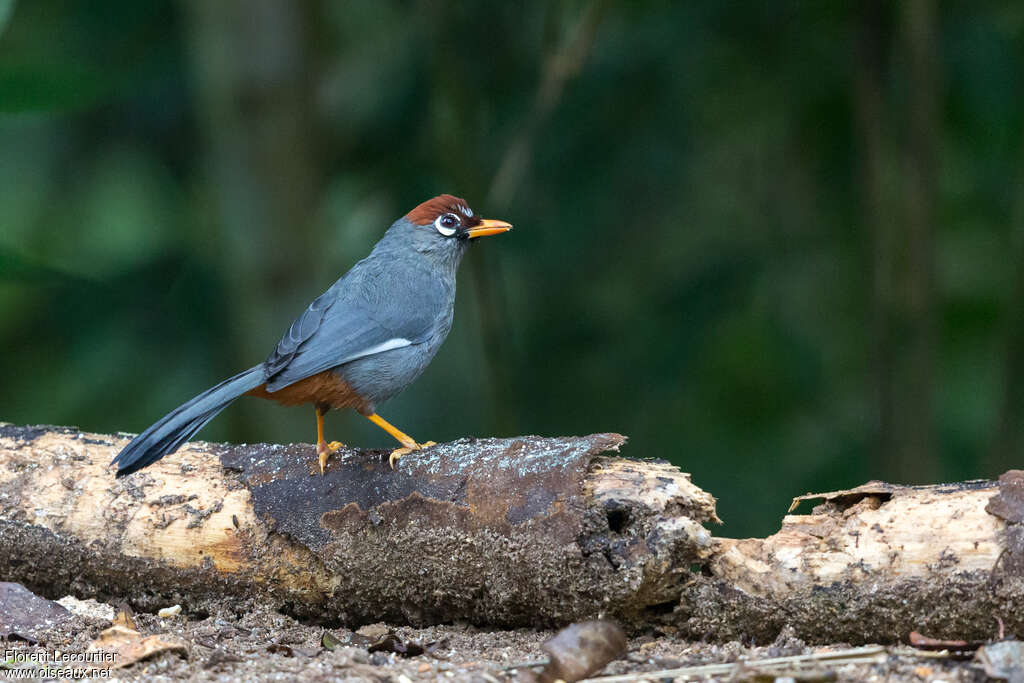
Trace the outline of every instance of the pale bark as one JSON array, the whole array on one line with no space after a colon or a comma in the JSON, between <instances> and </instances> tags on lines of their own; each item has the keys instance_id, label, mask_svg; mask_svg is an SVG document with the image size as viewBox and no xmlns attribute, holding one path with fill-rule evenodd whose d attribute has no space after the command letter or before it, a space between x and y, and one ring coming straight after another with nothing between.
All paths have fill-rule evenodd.
<instances>
[{"instance_id":1,"label":"pale bark","mask_svg":"<svg viewBox=\"0 0 1024 683\"><path fill-rule=\"evenodd\" d=\"M686 630L693 634L709 631L719 638L768 636L789 626L794 634L809 641L886 642L905 641L912 629L939 638L987 639L999 633L1001 619L1007 633L1024 631L1024 499L1024 473L1009 472L1002 483L983 481L907 487L875 482L850 490L803 497L826 499L809 514L786 514L779 532L764 539L716 539L707 579L684 592L679 614L687 614Z\"/></svg>"}]
</instances>

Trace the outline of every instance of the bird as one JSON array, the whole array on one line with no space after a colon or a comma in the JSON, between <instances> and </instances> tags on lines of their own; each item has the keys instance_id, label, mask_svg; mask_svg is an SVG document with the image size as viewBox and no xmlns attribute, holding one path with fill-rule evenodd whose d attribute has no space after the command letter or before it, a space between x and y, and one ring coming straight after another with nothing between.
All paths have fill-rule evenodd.
<instances>
[{"instance_id":1,"label":"bird","mask_svg":"<svg viewBox=\"0 0 1024 683\"><path fill-rule=\"evenodd\" d=\"M512 230L510 222L479 218L463 199L446 193L421 203L391 225L370 252L321 294L295 319L265 361L215 385L176 408L131 440L112 460L118 478L129 475L172 453L237 398L244 395L273 400L287 406L313 404L317 427L317 450L320 473L324 474L328 457L345 444L325 441L323 417L329 410L354 409L395 438L402 445L391 452L389 462L393 469L401 456L435 444L431 441L419 443L376 413L377 406L400 393L424 371L449 333L453 320L457 269L470 244L476 239Z\"/></svg>"}]
</instances>

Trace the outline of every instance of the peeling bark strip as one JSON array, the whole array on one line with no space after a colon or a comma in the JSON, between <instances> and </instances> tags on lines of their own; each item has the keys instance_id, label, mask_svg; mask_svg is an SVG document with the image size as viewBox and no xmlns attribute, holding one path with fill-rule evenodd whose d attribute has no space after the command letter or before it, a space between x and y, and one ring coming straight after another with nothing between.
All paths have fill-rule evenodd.
<instances>
[{"instance_id":1,"label":"peeling bark strip","mask_svg":"<svg viewBox=\"0 0 1024 683\"><path fill-rule=\"evenodd\" d=\"M0 581L18 581L53 598L64 594L122 600L151 611L178 602L193 612L208 610L234 595L240 610L257 601L295 614L355 624L382 620L420 624L460 620L491 626L556 625L598 617L614 619L635 630L654 625L690 638L772 641L786 625L809 643L904 641L913 630L941 639L985 640L998 632L998 616L1009 633L1024 635L1024 473L1009 471L999 481L905 487L873 482L852 490L799 497L824 500L808 514L787 514L778 533L763 539L714 539L702 524L716 521L714 499L671 464L607 456L626 440L612 433L584 437L459 440L409 456L392 472L384 451L342 450L320 477L311 445L226 446L197 443L125 479L115 480L107 464L127 439L62 428L0 425Z\"/></svg>"},{"instance_id":2,"label":"peeling bark strip","mask_svg":"<svg viewBox=\"0 0 1024 683\"><path fill-rule=\"evenodd\" d=\"M638 625L675 604L693 564L707 561L712 538L699 522L716 520L713 498L690 483L689 476L666 464L601 456L625 443L622 435L604 434L585 437L459 440L409 456L392 472L384 451L340 450L324 476L314 475L315 459L311 445L225 446L195 443L139 473L116 481L108 464L127 439L59 428L0 425L0 579L17 580L44 594L127 598L144 610L180 602L193 612L207 609L226 595L277 606L297 614L354 623L384 620L423 623L460 620L497 625L550 625L604 615Z\"/></svg>"}]
</instances>

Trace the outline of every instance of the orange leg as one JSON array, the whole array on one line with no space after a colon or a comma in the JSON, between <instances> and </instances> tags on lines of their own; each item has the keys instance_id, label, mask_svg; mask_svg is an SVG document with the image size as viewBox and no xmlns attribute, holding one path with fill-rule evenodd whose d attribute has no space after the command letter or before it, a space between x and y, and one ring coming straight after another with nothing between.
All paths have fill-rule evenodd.
<instances>
[{"instance_id":1,"label":"orange leg","mask_svg":"<svg viewBox=\"0 0 1024 683\"><path fill-rule=\"evenodd\" d=\"M322 476L324 474L326 463L330 455L345 445L335 440L327 444L323 435L323 419L325 412L317 405L315 409L317 421L317 444L318 460Z\"/></svg>"},{"instance_id":2,"label":"orange leg","mask_svg":"<svg viewBox=\"0 0 1024 683\"><path fill-rule=\"evenodd\" d=\"M401 443L403 447L392 451L389 458L389 463L393 469L398 459L407 454L413 451L435 445L435 442L431 441L423 443L418 443L408 435L389 423L380 416L374 413L365 417L384 430Z\"/></svg>"}]
</instances>

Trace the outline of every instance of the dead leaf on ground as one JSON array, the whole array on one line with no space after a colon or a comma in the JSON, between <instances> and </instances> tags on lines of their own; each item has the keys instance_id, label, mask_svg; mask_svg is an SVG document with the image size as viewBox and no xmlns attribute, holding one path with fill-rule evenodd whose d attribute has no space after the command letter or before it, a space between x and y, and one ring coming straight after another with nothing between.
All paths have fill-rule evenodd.
<instances>
[{"instance_id":1,"label":"dead leaf on ground","mask_svg":"<svg viewBox=\"0 0 1024 683\"><path fill-rule=\"evenodd\" d=\"M127 603L122 602L118 607L117 612L113 620L112 625L117 626L121 626L134 631L138 630L133 611Z\"/></svg>"},{"instance_id":2,"label":"dead leaf on ground","mask_svg":"<svg viewBox=\"0 0 1024 683\"><path fill-rule=\"evenodd\" d=\"M334 650L345 645L344 642L330 631L325 630L322 635L321 640L321 645L326 649L330 651Z\"/></svg>"},{"instance_id":3,"label":"dead leaf on ground","mask_svg":"<svg viewBox=\"0 0 1024 683\"><path fill-rule=\"evenodd\" d=\"M404 641L392 631L388 631L382 634L377 638L371 638L357 631L346 636L339 636L329 631L324 631L321 640L321 644L325 649L332 650L345 646L365 648L369 653L381 652L397 654L404 657L413 657L425 654L439 658L443 658L439 651L448 647L448 640L435 641L425 644L415 641Z\"/></svg>"},{"instance_id":4,"label":"dead leaf on ground","mask_svg":"<svg viewBox=\"0 0 1024 683\"><path fill-rule=\"evenodd\" d=\"M393 633L389 633L367 647L367 651L371 653L376 652L384 652L397 654L404 657L414 657L424 654L426 650L424 646L415 641L403 641Z\"/></svg>"},{"instance_id":5,"label":"dead leaf on ground","mask_svg":"<svg viewBox=\"0 0 1024 683\"><path fill-rule=\"evenodd\" d=\"M368 646L367 651L371 653L376 652L383 652L394 653L404 657L413 657L425 654L440 657L438 651L448 647L448 641L445 639L424 644L418 641L403 641L392 631Z\"/></svg>"},{"instance_id":6,"label":"dead leaf on ground","mask_svg":"<svg viewBox=\"0 0 1024 683\"><path fill-rule=\"evenodd\" d=\"M404 657L414 657L424 654L426 648L414 641L403 641L392 633L388 633L368 647L367 651L371 653L378 652L394 653Z\"/></svg>"},{"instance_id":7,"label":"dead leaf on ground","mask_svg":"<svg viewBox=\"0 0 1024 683\"><path fill-rule=\"evenodd\" d=\"M37 642L37 632L53 627L69 618L71 614L67 609L57 603L36 595L19 583L0 582L0 638L16 637L32 643Z\"/></svg>"},{"instance_id":8,"label":"dead leaf on ground","mask_svg":"<svg viewBox=\"0 0 1024 683\"><path fill-rule=\"evenodd\" d=\"M574 624L560 631L542 645L541 649L549 655L549 662L537 678L543 682L562 680L570 683L584 679L601 670L609 663L624 654L627 649L627 641L624 632L617 624L607 621L589 621Z\"/></svg>"},{"instance_id":9,"label":"dead leaf on ground","mask_svg":"<svg viewBox=\"0 0 1024 683\"><path fill-rule=\"evenodd\" d=\"M116 657L112 668L123 668L131 665L138 661L166 652L186 653L186 646L181 640L165 634L157 635L143 636L137 631L121 625L115 625L103 631L91 644L90 650L116 653Z\"/></svg>"},{"instance_id":10,"label":"dead leaf on ground","mask_svg":"<svg viewBox=\"0 0 1024 683\"><path fill-rule=\"evenodd\" d=\"M359 647L365 649L375 642L373 639L358 633L350 633L346 635L339 635L330 631L325 630L321 639L321 645L328 650L333 650L342 647Z\"/></svg>"},{"instance_id":11,"label":"dead leaf on ground","mask_svg":"<svg viewBox=\"0 0 1024 683\"><path fill-rule=\"evenodd\" d=\"M913 630L909 635L909 642L911 646L917 649L933 651L949 650L954 655L969 656L975 652L983 643L979 641L971 642L960 640L951 639L951 640L931 638Z\"/></svg>"}]
</instances>

